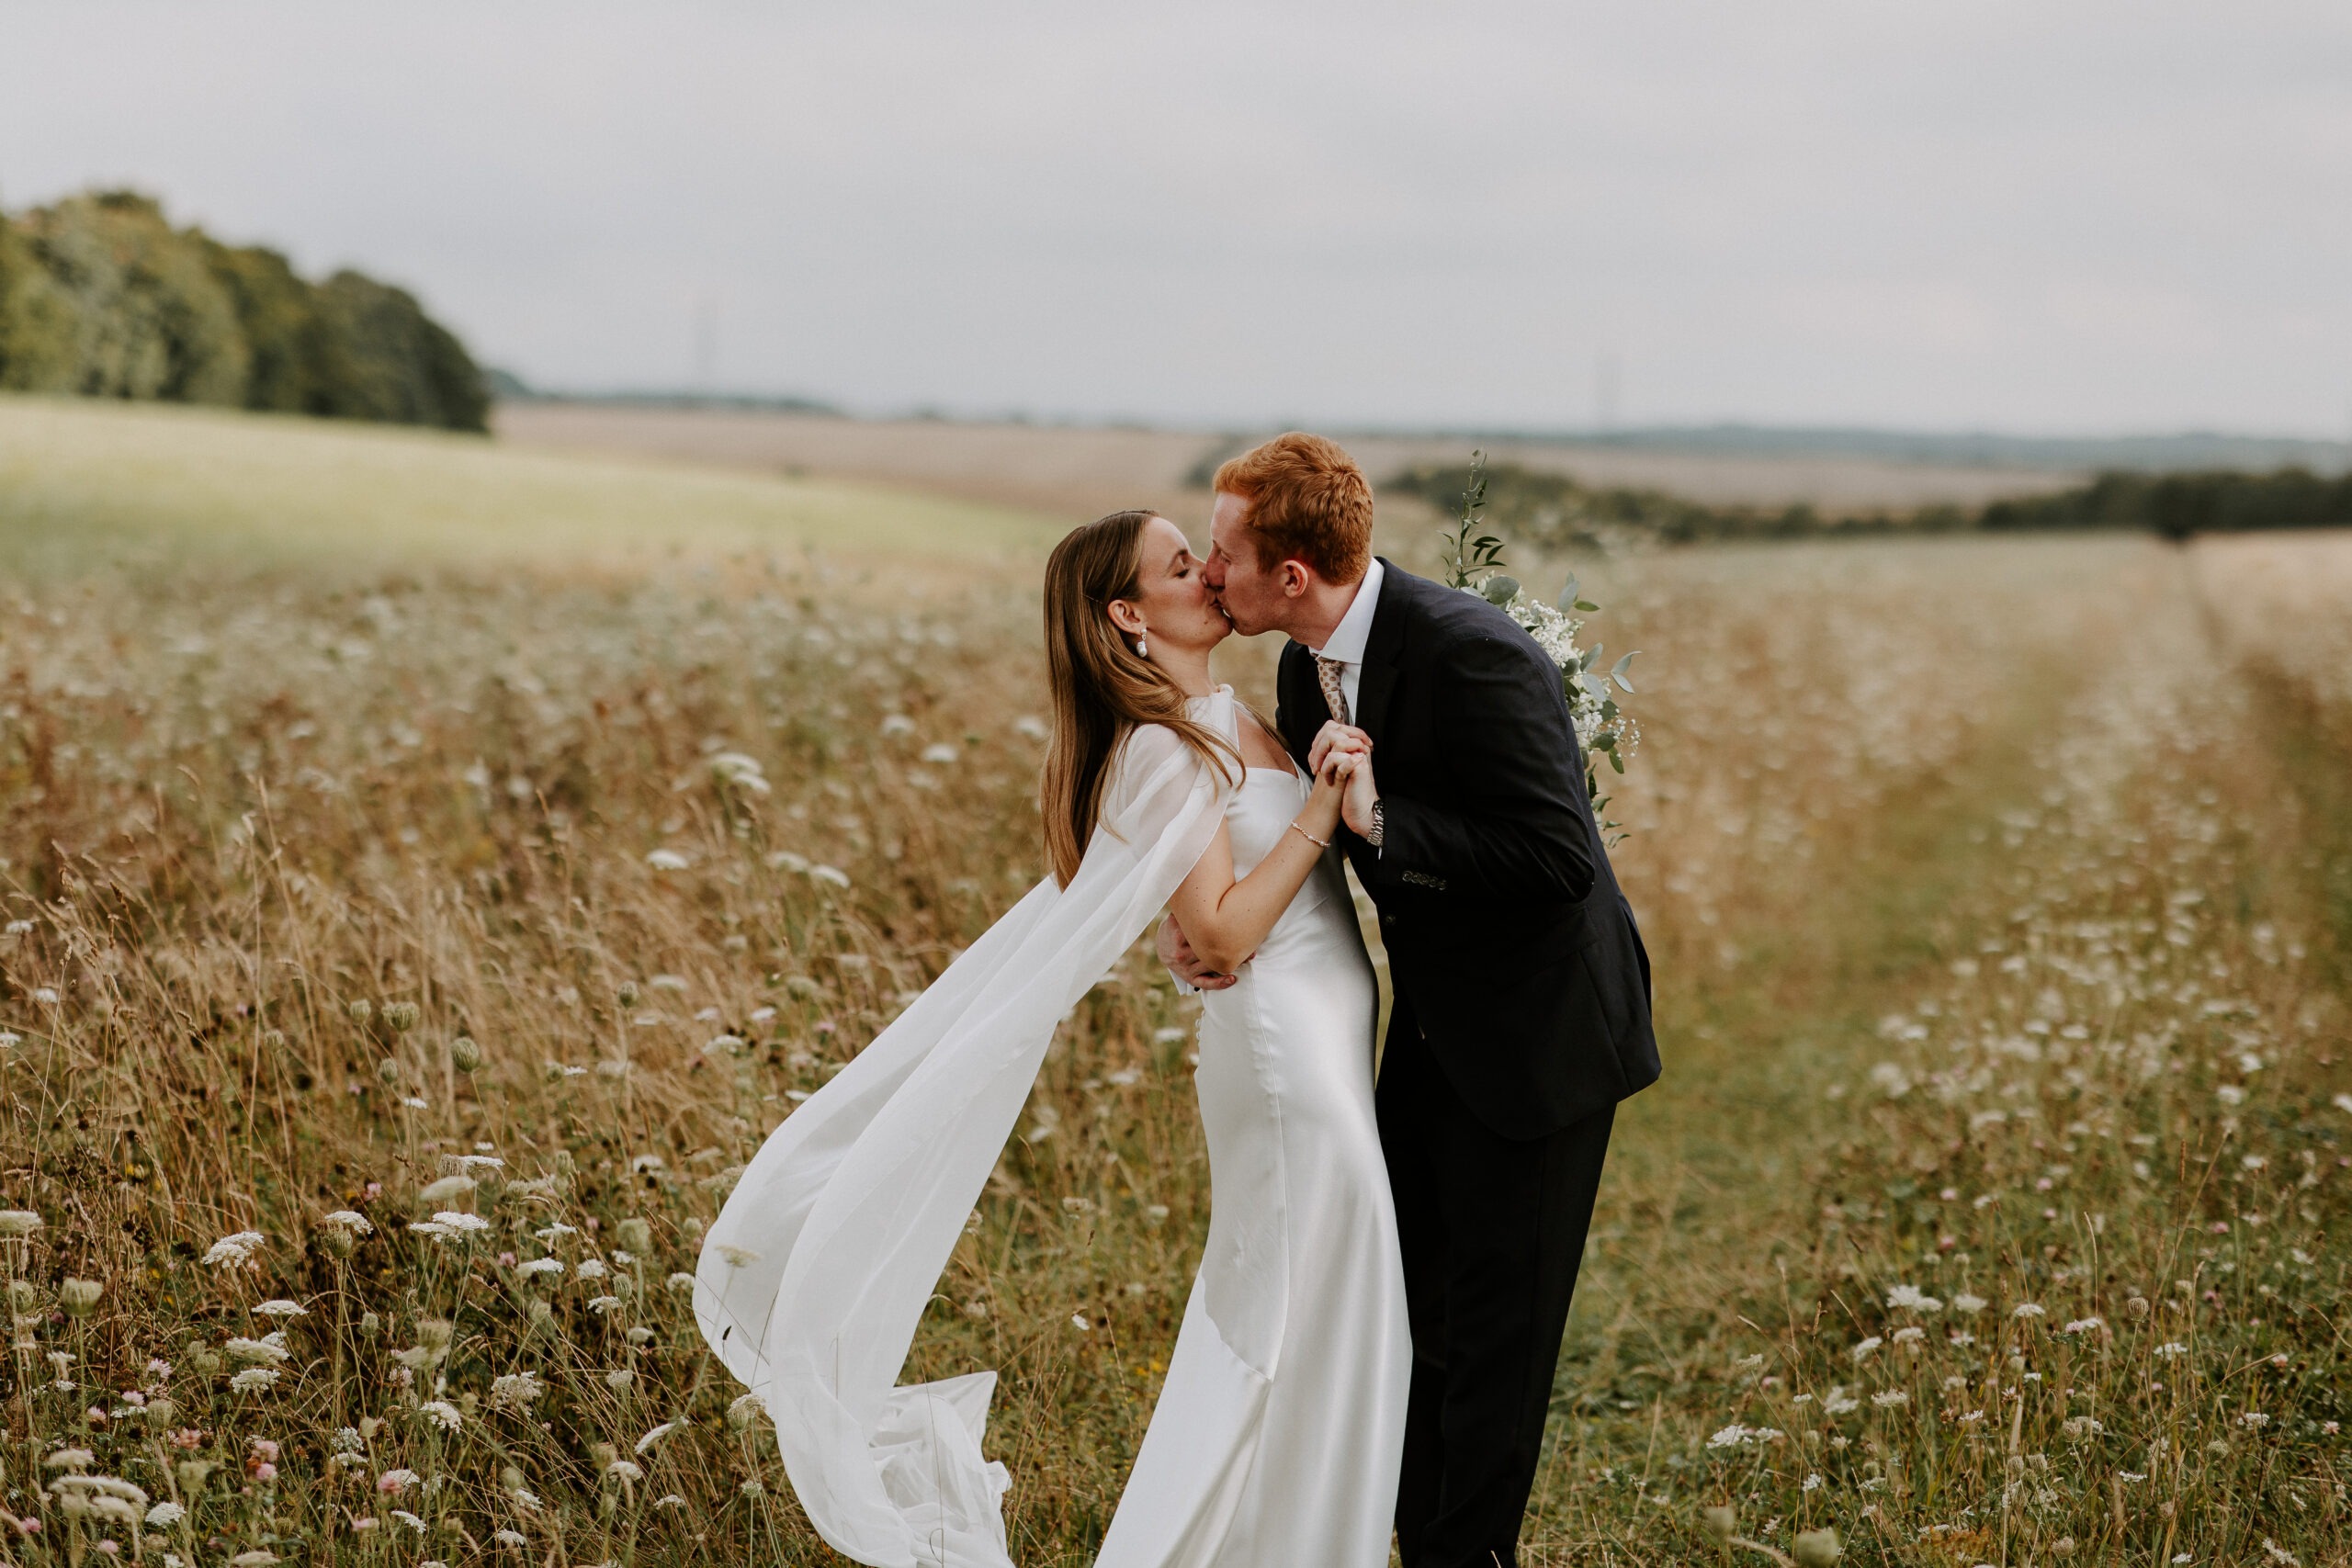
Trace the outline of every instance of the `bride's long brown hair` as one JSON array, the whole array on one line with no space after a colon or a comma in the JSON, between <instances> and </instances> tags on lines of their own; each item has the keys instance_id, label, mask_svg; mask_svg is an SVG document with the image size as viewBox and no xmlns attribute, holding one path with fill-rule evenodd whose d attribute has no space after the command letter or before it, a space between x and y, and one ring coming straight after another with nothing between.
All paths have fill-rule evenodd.
<instances>
[{"instance_id":1,"label":"bride's long brown hair","mask_svg":"<svg viewBox=\"0 0 2352 1568\"><path fill-rule=\"evenodd\" d=\"M1058 884L1066 886L1075 874L1098 819L1112 761L1127 735L1140 725L1165 724L1232 784L1242 763L1229 741L1189 717L1185 694L1160 668L1140 655L1108 617L1112 601L1135 599L1139 588L1144 525L1159 514L1145 509L1113 513L1069 534L1054 549L1046 566L1044 587L1045 633L1053 712L1052 731L1039 784L1046 857Z\"/></svg>"}]
</instances>

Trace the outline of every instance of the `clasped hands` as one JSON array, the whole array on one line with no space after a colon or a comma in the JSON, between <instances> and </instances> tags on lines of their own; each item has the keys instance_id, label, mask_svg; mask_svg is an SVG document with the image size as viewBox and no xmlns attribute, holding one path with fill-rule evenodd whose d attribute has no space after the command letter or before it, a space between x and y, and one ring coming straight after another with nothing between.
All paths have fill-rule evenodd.
<instances>
[{"instance_id":1,"label":"clasped hands","mask_svg":"<svg viewBox=\"0 0 2352 1568\"><path fill-rule=\"evenodd\" d=\"M1346 790L1341 807L1342 819L1351 829L1361 835L1368 833L1372 825L1372 808L1380 797L1372 762L1373 740L1363 729L1330 719L1319 729L1309 749L1308 767L1319 779L1324 774L1326 763L1335 756L1354 759L1346 776Z\"/></svg>"},{"instance_id":2,"label":"clasped hands","mask_svg":"<svg viewBox=\"0 0 2352 1568\"><path fill-rule=\"evenodd\" d=\"M1373 741L1360 728L1328 720L1310 746L1308 768L1319 784L1340 784L1344 790L1340 809L1341 820L1359 835L1370 831L1373 806L1380 799L1371 759ZM1177 978L1203 991L1221 990L1238 983L1238 975L1207 969L1193 950L1172 914L1161 924L1156 947L1164 964Z\"/></svg>"}]
</instances>

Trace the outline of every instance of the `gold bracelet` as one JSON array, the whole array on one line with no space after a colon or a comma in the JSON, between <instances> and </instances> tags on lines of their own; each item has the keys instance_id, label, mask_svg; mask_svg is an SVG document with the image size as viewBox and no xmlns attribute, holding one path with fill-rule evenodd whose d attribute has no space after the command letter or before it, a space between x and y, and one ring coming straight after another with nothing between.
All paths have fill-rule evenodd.
<instances>
[{"instance_id":1,"label":"gold bracelet","mask_svg":"<svg viewBox=\"0 0 2352 1568\"><path fill-rule=\"evenodd\" d=\"M1289 827L1312 843L1328 850L1331 845L1329 840L1317 838L1306 829L1295 819Z\"/></svg>"}]
</instances>

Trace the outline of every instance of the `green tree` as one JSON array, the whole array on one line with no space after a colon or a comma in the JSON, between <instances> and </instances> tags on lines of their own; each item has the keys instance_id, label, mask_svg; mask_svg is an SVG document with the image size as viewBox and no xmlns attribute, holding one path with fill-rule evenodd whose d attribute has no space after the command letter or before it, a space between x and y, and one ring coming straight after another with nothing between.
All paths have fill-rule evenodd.
<instances>
[{"instance_id":1,"label":"green tree","mask_svg":"<svg viewBox=\"0 0 2352 1568\"><path fill-rule=\"evenodd\" d=\"M317 286L301 278L283 255L267 248L226 246L196 229L175 230L153 198L119 190L77 196L11 219L0 214L0 389L243 406L259 410L486 430L489 399L483 375L459 340L429 317L410 293L347 270Z\"/></svg>"}]
</instances>

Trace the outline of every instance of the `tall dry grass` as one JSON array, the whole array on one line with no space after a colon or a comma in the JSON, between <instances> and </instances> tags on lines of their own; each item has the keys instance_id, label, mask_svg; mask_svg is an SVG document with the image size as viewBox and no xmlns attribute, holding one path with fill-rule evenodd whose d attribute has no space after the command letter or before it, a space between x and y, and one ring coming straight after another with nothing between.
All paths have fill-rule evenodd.
<instances>
[{"instance_id":1,"label":"tall dry grass","mask_svg":"<svg viewBox=\"0 0 2352 1568\"><path fill-rule=\"evenodd\" d=\"M622 581L541 568L499 580L288 565L242 576L99 568L0 589L0 1024L1 1206L13 1319L0 1529L15 1560L440 1562L822 1561L757 1417L704 1357L675 1280L749 1152L1036 875L1034 591L1017 576L932 577L888 594L783 564ZM2327 1102L2344 1021L2290 800L2235 653L2201 627L2191 573L2154 546L2106 542L1705 553L1588 570L1609 607L1591 631L1645 654L1644 748L1621 799L1623 872L1657 960L1668 1079L1627 1110L1587 1267L1533 1529L1540 1556L1661 1562L1712 1550L1697 1509L1731 1504L1749 1536L1834 1524L1855 1560L2019 1563L2051 1557L2340 1555L2333 1332L2346 1114ZM915 1372L1003 1368L989 1444L1012 1468L1012 1536L1024 1563L1089 1561L1147 1420L1206 1223L1208 1178L1187 1081L1191 1011L1138 951L1072 1015L918 1340Z\"/></svg>"}]
</instances>

